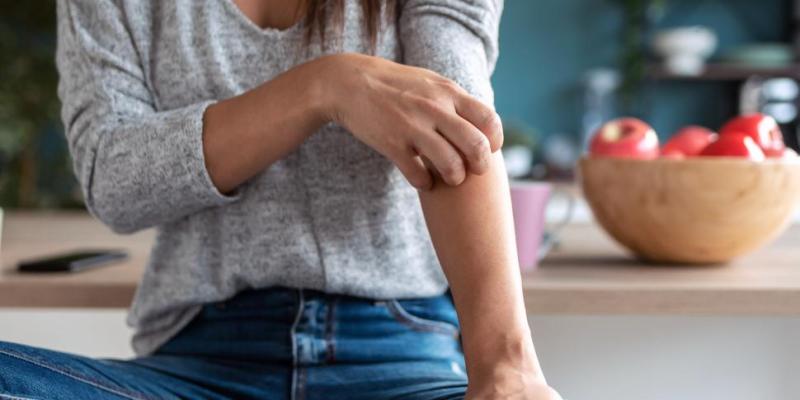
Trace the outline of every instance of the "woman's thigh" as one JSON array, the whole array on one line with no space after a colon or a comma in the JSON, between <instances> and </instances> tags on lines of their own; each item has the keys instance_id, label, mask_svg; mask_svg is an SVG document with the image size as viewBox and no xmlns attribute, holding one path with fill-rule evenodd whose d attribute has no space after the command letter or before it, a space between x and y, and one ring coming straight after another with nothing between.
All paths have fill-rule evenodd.
<instances>
[{"instance_id":1,"label":"woman's thigh","mask_svg":"<svg viewBox=\"0 0 800 400\"><path fill-rule=\"evenodd\" d=\"M64 400L125 399L205 399L292 398L289 382L290 366L249 365L231 360L227 361L159 355L126 361L94 359L71 354L0 341L0 400L32 399ZM399 362L330 364L297 369L303 374L299 378L304 388L296 388L295 396L307 399L401 399L414 400L461 399L467 389L461 363L443 360L400 361Z\"/></svg>"},{"instance_id":2,"label":"woman's thigh","mask_svg":"<svg viewBox=\"0 0 800 400\"><path fill-rule=\"evenodd\" d=\"M0 399L92 400L97 399L154 399L163 400L183 398L216 399L221 397L197 385L128 361L96 359L18 344L0 341Z\"/></svg>"}]
</instances>

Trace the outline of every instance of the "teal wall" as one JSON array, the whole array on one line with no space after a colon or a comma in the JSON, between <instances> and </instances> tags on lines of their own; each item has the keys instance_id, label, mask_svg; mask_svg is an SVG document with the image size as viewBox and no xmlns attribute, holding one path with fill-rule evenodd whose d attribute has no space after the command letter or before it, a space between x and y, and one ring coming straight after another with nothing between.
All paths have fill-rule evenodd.
<instances>
[{"instance_id":1,"label":"teal wall","mask_svg":"<svg viewBox=\"0 0 800 400\"><path fill-rule=\"evenodd\" d=\"M581 81L587 69L595 67L615 67L622 16L612 0L506 0L500 34L501 54L493 79L498 111L506 121L521 121L543 135L555 133L579 134L582 109L582 92ZM760 41L787 41L790 37L790 0L668 0L665 12L655 27L664 27L699 24L711 27L720 37L719 54L739 44ZM716 127L733 113L738 85L734 83L711 82L707 83L671 81L647 84L640 100L645 106L645 116L664 137L684 124L695 123Z\"/></svg>"}]
</instances>

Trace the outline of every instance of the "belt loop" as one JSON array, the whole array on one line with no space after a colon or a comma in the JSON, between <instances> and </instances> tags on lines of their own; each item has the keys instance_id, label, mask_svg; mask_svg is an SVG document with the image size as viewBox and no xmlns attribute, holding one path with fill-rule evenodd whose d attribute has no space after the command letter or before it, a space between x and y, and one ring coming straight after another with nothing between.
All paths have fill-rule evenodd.
<instances>
[{"instance_id":1,"label":"belt loop","mask_svg":"<svg viewBox=\"0 0 800 400\"><path fill-rule=\"evenodd\" d=\"M296 330L305 308L305 297L303 289L297 289L297 309L295 317L290 330L291 341L292 343L292 355L293 359L291 393L291 400L297 400L297 393L300 385L299 378L299 361L298 346L296 334Z\"/></svg>"},{"instance_id":2,"label":"belt loop","mask_svg":"<svg viewBox=\"0 0 800 400\"><path fill-rule=\"evenodd\" d=\"M336 308L339 301L339 296L333 296L332 299L329 295L328 300L328 306L326 318L325 334L326 352L326 361L330 363L334 362L336 358L335 356L336 352L335 336L336 328Z\"/></svg>"}]
</instances>

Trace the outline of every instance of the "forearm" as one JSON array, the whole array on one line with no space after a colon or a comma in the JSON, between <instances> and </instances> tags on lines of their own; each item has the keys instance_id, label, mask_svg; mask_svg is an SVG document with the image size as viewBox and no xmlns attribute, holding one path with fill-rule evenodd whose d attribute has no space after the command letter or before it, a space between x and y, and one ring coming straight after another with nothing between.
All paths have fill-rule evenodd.
<instances>
[{"instance_id":1,"label":"forearm","mask_svg":"<svg viewBox=\"0 0 800 400\"><path fill-rule=\"evenodd\" d=\"M249 91L209 106L204 115L203 144L206 166L213 183L222 193L231 191L248 179L290 153L325 123L319 75L322 71L324 59L318 59L296 67Z\"/></svg>"},{"instance_id":2,"label":"forearm","mask_svg":"<svg viewBox=\"0 0 800 400\"><path fill-rule=\"evenodd\" d=\"M481 176L471 175L461 186L453 187L439 184L433 190L420 193L421 202L432 240L451 288L462 328L462 336L467 365L472 379L477 370L484 370L499 360L519 361L534 374L542 376L534 353L523 300L516 252L508 182L502 158L499 152L493 155L489 172Z\"/></svg>"}]
</instances>

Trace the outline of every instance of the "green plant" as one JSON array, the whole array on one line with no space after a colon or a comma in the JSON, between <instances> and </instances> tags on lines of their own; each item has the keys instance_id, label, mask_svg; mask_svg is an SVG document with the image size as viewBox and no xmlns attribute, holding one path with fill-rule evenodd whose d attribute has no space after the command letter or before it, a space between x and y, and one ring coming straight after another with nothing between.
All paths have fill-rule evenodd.
<instances>
[{"instance_id":1,"label":"green plant","mask_svg":"<svg viewBox=\"0 0 800 400\"><path fill-rule=\"evenodd\" d=\"M524 122L518 121L504 121L503 124L504 135L503 146L505 148L509 148L517 146L528 148L531 152L535 152L537 148L539 134L529 125Z\"/></svg>"},{"instance_id":2,"label":"green plant","mask_svg":"<svg viewBox=\"0 0 800 400\"><path fill-rule=\"evenodd\" d=\"M622 78L620 89L621 106L628 110L634 108L639 91L645 78L647 57L646 42L648 29L654 16L662 13L666 4L666 0L611 0L621 8L623 18L622 22L620 42L621 46L618 58L618 62Z\"/></svg>"},{"instance_id":3,"label":"green plant","mask_svg":"<svg viewBox=\"0 0 800 400\"><path fill-rule=\"evenodd\" d=\"M17 2L5 8L0 18L0 54L4 54L0 66L0 151L0 205L15 207L50 207L75 205L79 203L74 179L71 172L69 158L58 117L59 105L56 92L58 78L54 63L56 21L54 0L43 0L32 2Z\"/></svg>"}]
</instances>

